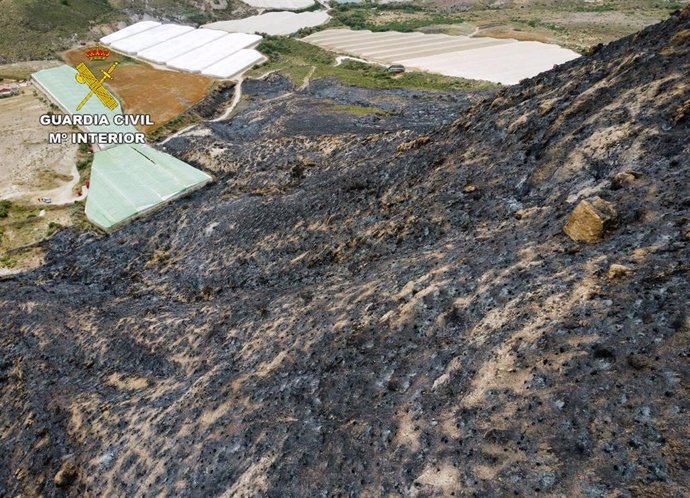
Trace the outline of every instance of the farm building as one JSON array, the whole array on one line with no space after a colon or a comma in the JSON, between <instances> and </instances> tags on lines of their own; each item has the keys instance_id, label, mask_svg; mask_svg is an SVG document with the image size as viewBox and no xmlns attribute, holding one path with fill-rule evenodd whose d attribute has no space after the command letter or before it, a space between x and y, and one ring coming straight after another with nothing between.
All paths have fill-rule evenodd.
<instances>
[{"instance_id":1,"label":"farm building","mask_svg":"<svg viewBox=\"0 0 690 498\"><path fill-rule=\"evenodd\" d=\"M211 77L221 79L226 79L230 76L242 73L255 65L265 60L264 56L258 51L251 49L242 49L237 52L230 58L226 58L207 67L202 70L201 74Z\"/></svg>"},{"instance_id":2,"label":"farm building","mask_svg":"<svg viewBox=\"0 0 690 498\"><path fill-rule=\"evenodd\" d=\"M311 7L315 5L314 0L242 0L242 2L257 9L274 10L303 10Z\"/></svg>"},{"instance_id":3,"label":"farm building","mask_svg":"<svg viewBox=\"0 0 690 498\"><path fill-rule=\"evenodd\" d=\"M137 34L116 40L110 44L112 48L122 53L130 55L135 55L151 47L155 46L164 42L168 42L172 39L195 30L192 27L173 24L164 24ZM106 43L105 38L100 42Z\"/></svg>"},{"instance_id":4,"label":"farm building","mask_svg":"<svg viewBox=\"0 0 690 498\"><path fill-rule=\"evenodd\" d=\"M101 42L105 44L110 44L119 40L132 36L159 26L161 25L161 23L152 21L142 21L124 28L102 38L101 37Z\"/></svg>"},{"instance_id":5,"label":"farm building","mask_svg":"<svg viewBox=\"0 0 690 498\"><path fill-rule=\"evenodd\" d=\"M259 43L262 37L257 35L241 33L228 34L203 46L199 47L176 58L166 61L166 65L172 68L194 73L201 72L206 68L221 61L231 59L236 55L238 51L254 46Z\"/></svg>"},{"instance_id":6,"label":"farm building","mask_svg":"<svg viewBox=\"0 0 690 498\"><path fill-rule=\"evenodd\" d=\"M223 31L207 29L198 29L186 33L169 41L169 42L151 47L138 53L138 57L144 60L160 64L164 64L173 59L225 36Z\"/></svg>"}]
</instances>

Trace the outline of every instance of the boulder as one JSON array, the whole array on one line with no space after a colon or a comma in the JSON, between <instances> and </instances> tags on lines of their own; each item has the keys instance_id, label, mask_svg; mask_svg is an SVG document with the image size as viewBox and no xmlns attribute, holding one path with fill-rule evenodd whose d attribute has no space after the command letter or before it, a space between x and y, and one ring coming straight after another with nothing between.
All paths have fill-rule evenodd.
<instances>
[{"instance_id":1,"label":"boulder","mask_svg":"<svg viewBox=\"0 0 690 498\"><path fill-rule=\"evenodd\" d=\"M610 265L607 275L608 279L612 280L623 277L631 273L631 269L623 265L614 263L614 264Z\"/></svg>"},{"instance_id":2,"label":"boulder","mask_svg":"<svg viewBox=\"0 0 690 498\"><path fill-rule=\"evenodd\" d=\"M577 242L596 243L602 240L606 232L610 230L615 225L617 218L617 213L612 204L598 197L593 197L582 200L571 213L564 228L564 232L572 239Z\"/></svg>"},{"instance_id":3,"label":"boulder","mask_svg":"<svg viewBox=\"0 0 690 498\"><path fill-rule=\"evenodd\" d=\"M77 475L77 467L73 459L69 458L63 464L60 469L56 474L54 478L55 485L58 487L66 487L73 483Z\"/></svg>"},{"instance_id":4,"label":"boulder","mask_svg":"<svg viewBox=\"0 0 690 498\"><path fill-rule=\"evenodd\" d=\"M616 190L622 188L635 182L641 175L640 173L633 171L627 171L616 174L612 179L611 182L611 189Z\"/></svg>"}]
</instances>

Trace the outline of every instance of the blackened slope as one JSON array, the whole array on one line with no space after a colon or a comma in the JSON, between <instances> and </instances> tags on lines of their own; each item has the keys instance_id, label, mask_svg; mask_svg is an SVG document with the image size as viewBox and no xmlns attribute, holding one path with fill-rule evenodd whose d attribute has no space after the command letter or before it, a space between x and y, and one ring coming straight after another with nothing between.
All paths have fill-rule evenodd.
<instances>
[{"instance_id":1,"label":"blackened slope","mask_svg":"<svg viewBox=\"0 0 690 498\"><path fill-rule=\"evenodd\" d=\"M318 151L322 162L303 171L303 178L260 195L240 195L232 180L282 169L259 142L247 146L261 159L222 179L217 186L109 238L87 244L29 276L0 284L4 350L0 479L7 492L58 494L51 481L63 455L73 453L80 470L70 494L125 495L151 494L252 496L411 495L642 495L681 496L688 487L687 407L688 393L688 178L689 20L686 13L475 106L455 126L428 137L381 135L346 142L290 141L293 154ZM566 217L579 199L593 194L609 200L620 213L619 227L598 245L580 246L561 233ZM611 281L606 275L611 263L625 264L631 273ZM614 174L634 170L631 183L611 182Z\"/></svg>"}]
</instances>

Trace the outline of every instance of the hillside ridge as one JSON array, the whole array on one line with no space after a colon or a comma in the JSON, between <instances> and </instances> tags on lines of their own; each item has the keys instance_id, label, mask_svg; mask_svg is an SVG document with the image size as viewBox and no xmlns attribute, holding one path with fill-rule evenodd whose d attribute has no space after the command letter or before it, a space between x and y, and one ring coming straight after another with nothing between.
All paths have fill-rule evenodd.
<instances>
[{"instance_id":1,"label":"hillside ridge","mask_svg":"<svg viewBox=\"0 0 690 498\"><path fill-rule=\"evenodd\" d=\"M171 139L168 150L219 178L216 184L112 235L64 231L53 237L46 266L0 282L0 380L0 495L90 496L172 494L182 496L682 496L690 486L687 429L689 367L690 223L687 183L690 165L690 7L666 21L515 86L473 98L393 91L379 94L387 103L407 102L398 113L345 117L339 100L346 94L368 105L371 94L323 80L299 91L278 76L246 85L253 102L228 122L200 124L195 134ZM576 242L562 231L582 201L613 210L593 244ZM308 105L313 114L307 123L301 113Z\"/></svg>"}]
</instances>

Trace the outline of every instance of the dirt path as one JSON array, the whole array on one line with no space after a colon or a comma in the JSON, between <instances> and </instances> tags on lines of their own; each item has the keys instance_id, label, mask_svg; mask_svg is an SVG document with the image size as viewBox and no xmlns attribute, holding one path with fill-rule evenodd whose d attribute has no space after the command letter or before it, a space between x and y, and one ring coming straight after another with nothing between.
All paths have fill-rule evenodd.
<instances>
[{"instance_id":1,"label":"dirt path","mask_svg":"<svg viewBox=\"0 0 690 498\"><path fill-rule=\"evenodd\" d=\"M168 142L174 138L181 136L185 133L189 131L197 126L197 124L192 124L174 133L166 138L162 141L157 144L161 146L164 145Z\"/></svg>"},{"instance_id":2,"label":"dirt path","mask_svg":"<svg viewBox=\"0 0 690 498\"><path fill-rule=\"evenodd\" d=\"M383 67L387 67L387 65L382 63L375 62L369 61L365 59L349 56L345 56L341 55L336 57L336 61L334 65L335 67L339 66L346 60L350 60L354 61L368 64L373 65L378 65Z\"/></svg>"},{"instance_id":3,"label":"dirt path","mask_svg":"<svg viewBox=\"0 0 690 498\"><path fill-rule=\"evenodd\" d=\"M71 163L71 168L70 175L73 177L70 181L50 190L40 190L20 191L16 193L7 195L6 198L10 200L15 199L21 199L29 201L30 204L41 204L38 198L47 198L51 199L51 205L56 205L58 206L71 204L82 198L75 195L74 190L79 181L80 175L73 158L69 156L65 156L61 162L66 164Z\"/></svg>"},{"instance_id":4,"label":"dirt path","mask_svg":"<svg viewBox=\"0 0 690 498\"><path fill-rule=\"evenodd\" d=\"M316 70L316 66L312 66L308 74L304 77L302 85L296 90L301 91L307 88L309 84L311 78Z\"/></svg>"},{"instance_id":5,"label":"dirt path","mask_svg":"<svg viewBox=\"0 0 690 498\"><path fill-rule=\"evenodd\" d=\"M235 90L232 102L230 104L226 109L221 116L210 121L212 122L217 122L222 121L228 118L237 106L241 99L242 93L242 84L244 80L242 77L237 82L235 86Z\"/></svg>"}]
</instances>

